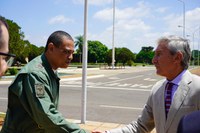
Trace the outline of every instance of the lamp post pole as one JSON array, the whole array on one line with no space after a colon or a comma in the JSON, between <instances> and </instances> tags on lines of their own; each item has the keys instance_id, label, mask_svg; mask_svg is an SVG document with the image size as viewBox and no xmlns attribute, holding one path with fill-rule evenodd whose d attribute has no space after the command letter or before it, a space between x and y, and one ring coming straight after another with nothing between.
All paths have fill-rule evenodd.
<instances>
[{"instance_id":1,"label":"lamp post pole","mask_svg":"<svg viewBox=\"0 0 200 133\"><path fill-rule=\"evenodd\" d=\"M195 65L195 53L194 46L195 42L194 44L195 40L195 34L199 29L199 36L200 34L200 25L199 28L195 30L194 29L193 36L193 56L192 54L193 58L193 65ZM199 51L198 53L198 66L199 64ZM198 52L199 50L199 41L198 43Z\"/></svg>"},{"instance_id":2,"label":"lamp post pole","mask_svg":"<svg viewBox=\"0 0 200 133\"><path fill-rule=\"evenodd\" d=\"M82 79L82 104L81 119L81 123L84 124L85 124L86 120L86 110L87 94L87 57L88 59L87 54L88 49L87 46L87 21L88 5L87 0L85 0L84 13L84 36L83 51L83 56L82 60L83 60Z\"/></svg>"},{"instance_id":3,"label":"lamp post pole","mask_svg":"<svg viewBox=\"0 0 200 133\"><path fill-rule=\"evenodd\" d=\"M115 65L115 46L114 45L115 41L114 36L115 38L114 32L115 34L115 0L113 0L113 28L112 41L112 69L114 69Z\"/></svg>"},{"instance_id":4,"label":"lamp post pole","mask_svg":"<svg viewBox=\"0 0 200 133\"><path fill-rule=\"evenodd\" d=\"M177 0L181 2L182 2L183 6L183 38L185 38L185 5L184 1L180 0Z\"/></svg>"},{"instance_id":5,"label":"lamp post pole","mask_svg":"<svg viewBox=\"0 0 200 133\"><path fill-rule=\"evenodd\" d=\"M200 56L199 58L200 52L199 51L200 43L200 39L198 39L198 65L199 67L199 62ZM200 36L200 26L199 28L199 38Z\"/></svg>"},{"instance_id":6,"label":"lamp post pole","mask_svg":"<svg viewBox=\"0 0 200 133\"><path fill-rule=\"evenodd\" d=\"M192 52L193 60L193 66L195 66L195 56L194 43L194 38L195 30L193 33L193 54Z\"/></svg>"}]
</instances>

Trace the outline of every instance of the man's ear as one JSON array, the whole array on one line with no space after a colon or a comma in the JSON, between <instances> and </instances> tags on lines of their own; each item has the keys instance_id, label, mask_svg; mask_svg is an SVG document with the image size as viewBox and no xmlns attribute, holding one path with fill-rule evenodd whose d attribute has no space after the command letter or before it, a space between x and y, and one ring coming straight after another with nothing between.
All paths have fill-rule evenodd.
<instances>
[{"instance_id":1,"label":"man's ear","mask_svg":"<svg viewBox=\"0 0 200 133\"><path fill-rule=\"evenodd\" d=\"M49 43L48 46L48 50L49 52L53 52L54 48L54 44L53 43Z\"/></svg>"},{"instance_id":2,"label":"man's ear","mask_svg":"<svg viewBox=\"0 0 200 133\"><path fill-rule=\"evenodd\" d=\"M183 54L179 51L175 54L175 58L174 58L177 63L180 63L183 59Z\"/></svg>"}]
</instances>

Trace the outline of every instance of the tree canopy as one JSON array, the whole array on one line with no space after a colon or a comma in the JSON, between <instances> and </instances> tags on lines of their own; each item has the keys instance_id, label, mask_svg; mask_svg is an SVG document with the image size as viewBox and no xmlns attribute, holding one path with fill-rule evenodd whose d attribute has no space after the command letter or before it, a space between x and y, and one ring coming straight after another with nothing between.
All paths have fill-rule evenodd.
<instances>
[{"instance_id":1,"label":"tree canopy","mask_svg":"<svg viewBox=\"0 0 200 133\"><path fill-rule=\"evenodd\" d=\"M9 28L9 34L10 38L9 43L10 44L9 46L10 50L9 48L10 53L12 53L16 55L16 60L22 62L22 63L26 63L25 58L29 57L27 58L30 60L41 54L44 50L44 47L42 47L38 48L38 47L32 44L27 40L24 40L25 34L24 36L24 32L21 31L21 27L18 24L11 20L7 19L5 20L7 21Z\"/></svg>"},{"instance_id":2,"label":"tree canopy","mask_svg":"<svg viewBox=\"0 0 200 133\"><path fill-rule=\"evenodd\" d=\"M153 50L154 48L150 46L148 47L142 47L141 51L137 54L136 59L137 62L142 63L152 64L152 60L154 55L154 51Z\"/></svg>"},{"instance_id":3,"label":"tree canopy","mask_svg":"<svg viewBox=\"0 0 200 133\"><path fill-rule=\"evenodd\" d=\"M115 64L122 63L124 65L129 62L131 62L129 61L133 62L135 58L135 54L131 52L128 48L123 47L121 48L115 48ZM112 50L111 48L108 52L106 61L110 66L110 64L112 61Z\"/></svg>"},{"instance_id":4,"label":"tree canopy","mask_svg":"<svg viewBox=\"0 0 200 133\"><path fill-rule=\"evenodd\" d=\"M25 40L24 38L25 38L24 32L21 31L21 27L16 23L12 20L6 19L7 22L9 26L10 41L9 39L10 47L10 52L14 54L16 54L17 60L23 63L26 63L26 58L30 59L29 60L29 61L44 52L44 47L38 47L35 45L30 43L29 40ZM123 65L128 64L132 64L130 63L135 62L146 63L151 64L151 61L154 55L153 48L154 50L154 48L150 46L148 47L142 47L141 51L137 54L132 53L129 49L125 47L119 48L115 48L115 63L122 63ZM112 60L112 49L109 50L107 46L96 40L95 41L89 40L88 41L88 62L91 63L97 63L95 62L101 63L105 63L111 64ZM77 48L74 57L77 58L75 61L80 61L81 63L82 57L81 59L82 53L83 41L83 37L84 36L80 35L76 37L75 38L75 47Z\"/></svg>"},{"instance_id":5,"label":"tree canopy","mask_svg":"<svg viewBox=\"0 0 200 133\"><path fill-rule=\"evenodd\" d=\"M102 63L105 62L105 59L108 52L108 49L106 45L105 47L105 45L98 41L88 41L88 61L93 63L98 62Z\"/></svg>"}]
</instances>

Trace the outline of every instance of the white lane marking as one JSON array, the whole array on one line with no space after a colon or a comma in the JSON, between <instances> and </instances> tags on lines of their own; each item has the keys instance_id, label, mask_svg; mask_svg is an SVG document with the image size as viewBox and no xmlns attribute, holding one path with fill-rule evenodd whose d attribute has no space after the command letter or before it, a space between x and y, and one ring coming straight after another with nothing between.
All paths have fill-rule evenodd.
<instances>
[{"instance_id":1,"label":"white lane marking","mask_svg":"<svg viewBox=\"0 0 200 133\"><path fill-rule=\"evenodd\" d=\"M61 78L60 82L61 81L71 81L78 80L82 80L82 77L78 77L74 78ZM95 78L104 77L106 75L101 74L103 75L99 75L87 76L87 79L91 79Z\"/></svg>"},{"instance_id":2,"label":"white lane marking","mask_svg":"<svg viewBox=\"0 0 200 133\"><path fill-rule=\"evenodd\" d=\"M105 105L100 105L100 107L107 108L112 108L119 109L123 109L136 110L143 110L143 108L139 108L129 107L119 106Z\"/></svg>"},{"instance_id":3,"label":"white lane marking","mask_svg":"<svg viewBox=\"0 0 200 133\"><path fill-rule=\"evenodd\" d=\"M9 98L0 97L0 100L7 100Z\"/></svg>"},{"instance_id":4,"label":"white lane marking","mask_svg":"<svg viewBox=\"0 0 200 133\"><path fill-rule=\"evenodd\" d=\"M142 91L149 92L152 90L148 89L137 89L129 88L125 88L119 87L121 88L117 87L118 88L114 87L109 87L95 86L86 86L89 88L97 88L109 90L118 90L131 91ZM75 85L62 85L60 86L73 87L77 87L81 88L83 86Z\"/></svg>"},{"instance_id":5,"label":"white lane marking","mask_svg":"<svg viewBox=\"0 0 200 133\"><path fill-rule=\"evenodd\" d=\"M135 84L130 87L139 87L143 84Z\"/></svg>"},{"instance_id":6,"label":"white lane marking","mask_svg":"<svg viewBox=\"0 0 200 133\"><path fill-rule=\"evenodd\" d=\"M147 78L146 78L143 80L150 81L154 81L152 82L157 81L157 79Z\"/></svg>"},{"instance_id":7,"label":"white lane marking","mask_svg":"<svg viewBox=\"0 0 200 133\"><path fill-rule=\"evenodd\" d=\"M124 87L132 85L130 84L125 84L127 83L119 85L117 86Z\"/></svg>"},{"instance_id":8,"label":"white lane marking","mask_svg":"<svg viewBox=\"0 0 200 133\"><path fill-rule=\"evenodd\" d=\"M106 84L108 84L122 81L136 78L143 77L145 75L138 75L138 76L127 78L116 80L102 83L101 85Z\"/></svg>"},{"instance_id":9,"label":"white lane marking","mask_svg":"<svg viewBox=\"0 0 200 133\"><path fill-rule=\"evenodd\" d=\"M115 86L121 84L119 83L112 83L110 84L106 85L108 86Z\"/></svg>"},{"instance_id":10,"label":"white lane marking","mask_svg":"<svg viewBox=\"0 0 200 133\"><path fill-rule=\"evenodd\" d=\"M152 87L152 85L149 85L145 86L140 86L140 88L148 88Z\"/></svg>"}]
</instances>

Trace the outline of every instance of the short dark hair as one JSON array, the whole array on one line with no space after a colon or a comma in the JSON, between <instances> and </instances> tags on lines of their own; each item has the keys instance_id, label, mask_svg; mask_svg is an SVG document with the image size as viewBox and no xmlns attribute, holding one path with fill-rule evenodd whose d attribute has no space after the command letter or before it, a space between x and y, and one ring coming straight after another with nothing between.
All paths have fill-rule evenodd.
<instances>
[{"instance_id":1,"label":"short dark hair","mask_svg":"<svg viewBox=\"0 0 200 133\"><path fill-rule=\"evenodd\" d=\"M62 44L63 40L63 37L65 37L70 40L74 41L70 34L66 33L68 32L62 31L56 31L52 33L49 37L46 44L45 51L45 53L48 49L48 47L49 43L53 43L56 47L58 47Z\"/></svg>"}]
</instances>

